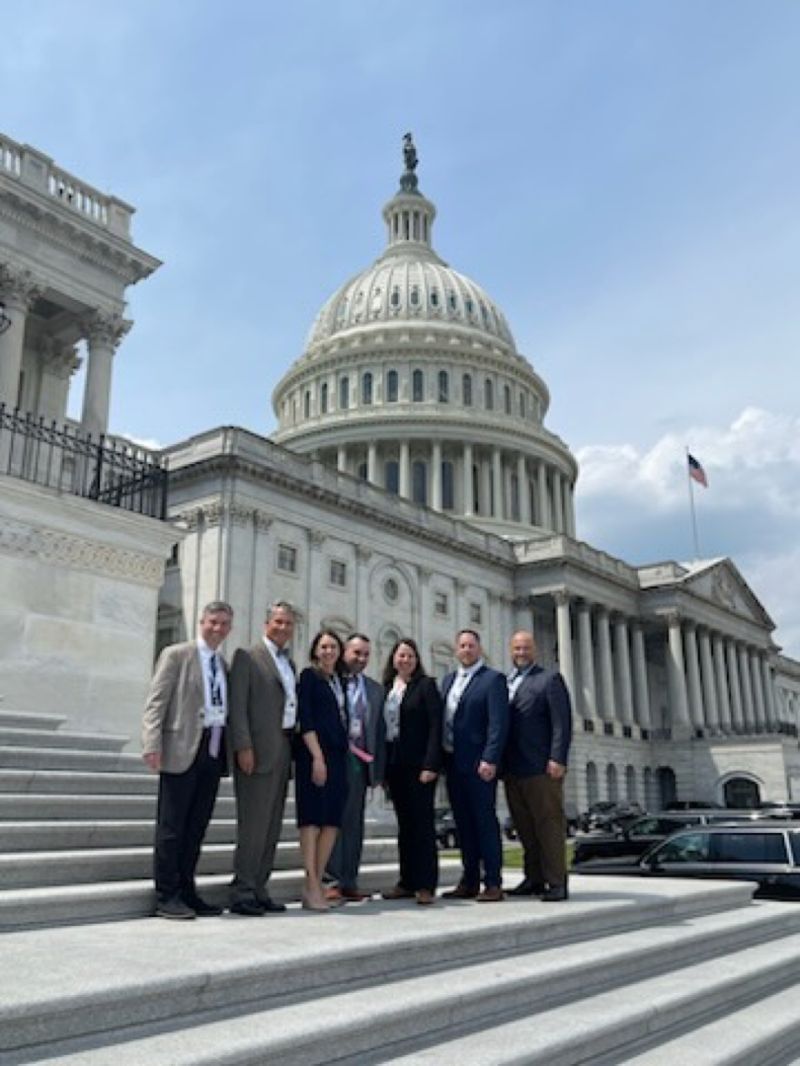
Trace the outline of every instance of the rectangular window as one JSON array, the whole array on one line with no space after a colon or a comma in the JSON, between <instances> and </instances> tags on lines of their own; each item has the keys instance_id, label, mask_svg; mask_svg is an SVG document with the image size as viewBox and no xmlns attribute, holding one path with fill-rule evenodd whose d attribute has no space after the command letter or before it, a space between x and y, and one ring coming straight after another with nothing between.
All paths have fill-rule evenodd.
<instances>
[{"instance_id":1,"label":"rectangular window","mask_svg":"<svg viewBox=\"0 0 800 1066\"><path fill-rule=\"evenodd\" d=\"M449 610L449 602L447 594L442 592L436 592L434 598L434 614L440 617L447 617Z\"/></svg>"},{"instance_id":2,"label":"rectangular window","mask_svg":"<svg viewBox=\"0 0 800 1066\"><path fill-rule=\"evenodd\" d=\"M329 576L330 584L339 587L346 587L347 579L347 568L346 563L340 560L332 559L330 561Z\"/></svg>"},{"instance_id":3,"label":"rectangular window","mask_svg":"<svg viewBox=\"0 0 800 1066\"><path fill-rule=\"evenodd\" d=\"M297 572L297 549L292 546L284 544L279 544L277 551L277 569L284 572L293 574Z\"/></svg>"},{"instance_id":4,"label":"rectangular window","mask_svg":"<svg viewBox=\"0 0 800 1066\"><path fill-rule=\"evenodd\" d=\"M478 626L482 624L482 606L478 603L471 603L469 610L470 624Z\"/></svg>"}]
</instances>

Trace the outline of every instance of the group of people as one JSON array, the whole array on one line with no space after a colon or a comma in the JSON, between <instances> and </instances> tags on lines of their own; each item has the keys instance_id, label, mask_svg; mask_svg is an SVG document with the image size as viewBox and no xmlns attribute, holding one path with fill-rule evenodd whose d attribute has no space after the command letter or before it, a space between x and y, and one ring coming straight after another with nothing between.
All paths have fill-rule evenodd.
<instances>
[{"instance_id":1,"label":"group of people","mask_svg":"<svg viewBox=\"0 0 800 1066\"><path fill-rule=\"evenodd\" d=\"M323 628L311 642L308 665L298 672L289 650L296 620L291 604L279 601L268 608L262 639L249 649L237 648L229 668L219 649L232 628L233 612L229 604L216 600L202 609L196 640L167 647L159 658L143 717L143 758L159 778L154 870L158 917L184 919L221 914L222 908L200 897L194 875L221 777L232 770L236 800L237 838L229 905L232 913L254 917L286 909L268 893L293 765L296 814L304 872L302 907L320 912L344 902L365 900L358 881L363 845L366 796L370 788L384 786L396 812L399 859L398 883L382 892L386 900L415 899L421 906L435 903L439 876L434 804L438 778L444 774L461 850L461 879L443 897L491 902L503 901L501 835L496 812L497 783L503 778L509 809L524 850L524 878L509 894L554 902L568 899L563 791L571 733L571 700L560 673L539 667L533 634L523 630L512 636L508 675L487 666L477 631L463 628L455 637L456 668L438 684L425 670L416 641L404 636L390 651L380 683L365 674L371 651L370 637L356 632L343 641L335 631Z\"/></svg>"}]
</instances>

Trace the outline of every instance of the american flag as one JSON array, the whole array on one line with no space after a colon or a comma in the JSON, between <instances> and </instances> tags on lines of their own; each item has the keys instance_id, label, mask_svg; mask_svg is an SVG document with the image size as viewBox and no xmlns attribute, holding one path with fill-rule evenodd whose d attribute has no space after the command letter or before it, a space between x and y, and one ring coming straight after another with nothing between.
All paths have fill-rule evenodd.
<instances>
[{"instance_id":1,"label":"american flag","mask_svg":"<svg viewBox=\"0 0 800 1066\"><path fill-rule=\"evenodd\" d=\"M687 453L688 469L689 476L704 487L708 488L708 482L706 474L700 462L691 454Z\"/></svg>"}]
</instances>

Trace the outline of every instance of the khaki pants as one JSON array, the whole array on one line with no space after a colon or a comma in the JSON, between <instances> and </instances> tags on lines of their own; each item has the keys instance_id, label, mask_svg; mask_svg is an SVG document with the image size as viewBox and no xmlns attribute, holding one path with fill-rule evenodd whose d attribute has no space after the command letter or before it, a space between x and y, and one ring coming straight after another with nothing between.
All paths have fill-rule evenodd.
<instances>
[{"instance_id":1,"label":"khaki pants","mask_svg":"<svg viewBox=\"0 0 800 1066\"><path fill-rule=\"evenodd\" d=\"M510 812L524 849L524 864L525 878L537 885L563 886L566 880L566 859L565 855L566 823L563 801L563 779L556 780L544 774L525 777L506 776L505 781L506 796Z\"/></svg>"}]
</instances>

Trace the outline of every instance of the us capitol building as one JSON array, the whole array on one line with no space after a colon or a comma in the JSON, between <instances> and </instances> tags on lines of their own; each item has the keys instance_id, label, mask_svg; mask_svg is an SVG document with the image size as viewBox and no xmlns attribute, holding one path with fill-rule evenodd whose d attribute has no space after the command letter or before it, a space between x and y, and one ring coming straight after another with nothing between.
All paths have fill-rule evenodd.
<instances>
[{"instance_id":1,"label":"us capitol building","mask_svg":"<svg viewBox=\"0 0 800 1066\"><path fill-rule=\"evenodd\" d=\"M439 675L451 667L453 635L462 626L479 630L491 664L506 669L509 637L518 628L533 628L544 663L559 666L574 699L574 739L568 780L572 803L581 808L599 798L627 798L654 806L675 797L743 804L756 800L800 800L800 664L780 654L772 636L774 623L730 559L633 566L578 539L573 506L579 467L566 444L546 426L548 387L516 345L500 307L479 285L448 265L433 248L435 206L418 189L416 150L407 135L399 190L382 210L387 245L377 260L338 288L316 317L304 352L288 369L272 396L278 427L271 439L238 427L216 428L164 449L169 469L168 514L184 532L167 565L158 605L157 645L191 635L200 606L217 597L233 603L236 624L226 651L259 637L266 602L286 598L299 609L295 654L301 661L311 636L322 625L370 634L374 644L372 672L378 676L391 644L402 634L417 639L428 670ZM110 356L131 323L99 313L74 320L88 323L90 374L84 417L87 430L106 431ZM52 348L42 342L47 323L37 311L74 307L51 289L44 303L12 301L24 328L19 389L35 412L37 376L53 365ZM63 418L74 349L60 347L59 388L39 392ZM159 266L124 238L129 285ZM0 233L0 301L20 271ZM5 400L14 399L17 381L5 371Z\"/></svg>"}]
</instances>

